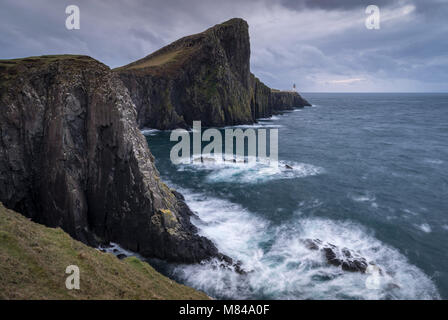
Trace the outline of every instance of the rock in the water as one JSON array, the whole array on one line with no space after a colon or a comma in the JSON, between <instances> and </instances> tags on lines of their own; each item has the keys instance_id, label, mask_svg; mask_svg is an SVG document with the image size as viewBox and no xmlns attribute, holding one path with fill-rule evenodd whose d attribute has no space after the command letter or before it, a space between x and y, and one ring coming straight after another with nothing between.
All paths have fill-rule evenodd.
<instances>
[{"instance_id":1,"label":"rock in the water","mask_svg":"<svg viewBox=\"0 0 448 320\"><path fill-rule=\"evenodd\" d=\"M332 265L340 267L345 271L365 273L369 264L365 258L358 254L358 253L347 248L340 248L332 244L327 242L323 242L319 239L305 239L302 241L306 247L311 250L320 250L322 251L327 262Z\"/></svg>"},{"instance_id":2,"label":"rock in the water","mask_svg":"<svg viewBox=\"0 0 448 320\"><path fill-rule=\"evenodd\" d=\"M127 257L127 255L123 254L118 254L116 257L121 260Z\"/></svg>"},{"instance_id":3,"label":"rock in the water","mask_svg":"<svg viewBox=\"0 0 448 320\"><path fill-rule=\"evenodd\" d=\"M319 250L322 243L322 241L318 239L304 239L302 241L307 248L311 250Z\"/></svg>"},{"instance_id":4,"label":"rock in the water","mask_svg":"<svg viewBox=\"0 0 448 320\"><path fill-rule=\"evenodd\" d=\"M291 170L293 170L293 167L289 166L291 165L285 164L285 168Z\"/></svg>"}]
</instances>

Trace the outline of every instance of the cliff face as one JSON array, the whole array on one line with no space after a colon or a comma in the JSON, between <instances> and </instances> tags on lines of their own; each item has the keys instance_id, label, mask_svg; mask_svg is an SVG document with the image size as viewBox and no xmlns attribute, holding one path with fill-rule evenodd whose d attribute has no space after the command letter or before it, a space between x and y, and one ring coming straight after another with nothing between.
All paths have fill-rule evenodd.
<instances>
[{"instance_id":1,"label":"cliff face","mask_svg":"<svg viewBox=\"0 0 448 320\"><path fill-rule=\"evenodd\" d=\"M33 58L0 61L0 199L7 207L22 213L36 221L52 227L61 227L75 238L89 244L112 241L119 243L125 247L146 256L181 262L197 262L203 259L220 256L214 245L208 240L196 234L196 230L189 220L191 212L180 195L172 191L160 180L145 139L137 128L135 107L126 89L117 75L106 66L88 57L82 56L45 56Z\"/></svg>"},{"instance_id":2,"label":"cliff face","mask_svg":"<svg viewBox=\"0 0 448 320\"><path fill-rule=\"evenodd\" d=\"M250 81L251 85L251 98L250 103L253 120L254 121L258 118L263 118L272 116L272 115L286 110L290 110L311 105L296 92L290 91L281 91L272 89L268 87L252 74L251 75Z\"/></svg>"},{"instance_id":3,"label":"cliff face","mask_svg":"<svg viewBox=\"0 0 448 320\"><path fill-rule=\"evenodd\" d=\"M241 19L232 19L224 23L217 25L201 33L180 39L144 58L125 66L115 69L129 90L137 109L139 126L162 129L171 129L181 127L190 127L193 120L201 120L203 126L222 126L254 122L259 115L267 116L288 107L302 107L309 104L296 93L284 93L280 98L250 73L250 43L247 23Z\"/></svg>"}]
</instances>

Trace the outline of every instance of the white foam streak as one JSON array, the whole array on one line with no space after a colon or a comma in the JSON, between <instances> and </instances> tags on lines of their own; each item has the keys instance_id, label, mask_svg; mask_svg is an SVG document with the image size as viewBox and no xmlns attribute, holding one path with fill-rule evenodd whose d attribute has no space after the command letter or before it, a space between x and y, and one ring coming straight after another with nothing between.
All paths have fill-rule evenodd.
<instances>
[{"instance_id":1,"label":"white foam streak","mask_svg":"<svg viewBox=\"0 0 448 320\"><path fill-rule=\"evenodd\" d=\"M204 159L204 162L187 159L176 168L180 171L196 171L196 170L209 172L206 179L209 183L226 182L233 182L237 181L240 183L257 183L280 179L288 179L301 178L318 175L324 173L324 169L310 164L288 161L279 161L277 166L272 166L268 159L254 159L240 158L236 158L235 162L222 160L222 158L217 157L212 159Z\"/></svg>"},{"instance_id":2,"label":"white foam streak","mask_svg":"<svg viewBox=\"0 0 448 320\"><path fill-rule=\"evenodd\" d=\"M203 291L214 297L224 298L245 299L265 297L275 299L429 299L440 298L434 284L422 271L410 264L402 254L378 240L367 230L357 224L347 221L333 221L328 219L295 217L279 226L272 226L268 222L240 206L227 201L191 193L186 190L180 190L186 197L187 203L197 214L200 219L193 219L201 234L213 240L220 251L241 262L243 269L250 273L241 276L234 271L217 267L215 262L197 265L177 266L174 273L187 284ZM306 248L301 239L316 238L333 244L342 248L346 247L378 265L384 272L381 277L378 289L368 289L365 283L370 274L353 273L344 271L339 267L332 266L327 263L321 251L314 251Z\"/></svg>"},{"instance_id":3,"label":"white foam streak","mask_svg":"<svg viewBox=\"0 0 448 320\"><path fill-rule=\"evenodd\" d=\"M157 129L147 128L145 128L141 130L141 133L146 136L151 136L155 135L159 132L161 131Z\"/></svg>"},{"instance_id":4,"label":"white foam streak","mask_svg":"<svg viewBox=\"0 0 448 320\"><path fill-rule=\"evenodd\" d=\"M359 202L374 202L376 199L375 195L368 192L361 194L351 195L351 197L354 201Z\"/></svg>"},{"instance_id":5,"label":"white foam streak","mask_svg":"<svg viewBox=\"0 0 448 320\"><path fill-rule=\"evenodd\" d=\"M432 229L429 224L425 223L423 223L419 225L416 225L417 228L426 233L428 233L432 232Z\"/></svg>"}]
</instances>

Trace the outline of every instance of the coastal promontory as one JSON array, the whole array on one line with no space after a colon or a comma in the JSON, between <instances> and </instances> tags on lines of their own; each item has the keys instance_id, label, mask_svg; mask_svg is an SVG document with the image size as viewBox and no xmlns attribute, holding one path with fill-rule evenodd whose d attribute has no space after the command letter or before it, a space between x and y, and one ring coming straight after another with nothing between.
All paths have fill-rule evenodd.
<instances>
[{"instance_id":1,"label":"coastal promontory","mask_svg":"<svg viewBox=\"0 0 448 320\"><path fill-rule=\"evenodd\" d=\"M285 110L311 105L296 92L275 90L268 87L250 72L250 49L249 26L244 19L235 18L214 26L200 33L182 38L139 60L113 70L120 76L137 108L137 120L140 128L170 129L191 127L193 120L201 122L203 126L221 126L254 123L258 117L267 117Z\"/></svg>"}]
</instances>

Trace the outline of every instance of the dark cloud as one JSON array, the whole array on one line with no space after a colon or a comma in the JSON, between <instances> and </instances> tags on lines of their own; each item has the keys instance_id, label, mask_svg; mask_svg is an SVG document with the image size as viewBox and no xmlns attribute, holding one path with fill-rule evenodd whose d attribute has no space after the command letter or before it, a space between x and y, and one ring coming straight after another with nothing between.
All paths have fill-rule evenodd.
<instances>
[{"instance_id":1,"label":"dark cloud","mask_svg":"<svg viewBox=\"0 0 448 320\"><path fill-rule=\"evenodd\" d=\"M304 91L446 91L448 87L448 48L446 40L448 26L445 21L448 14L447 0L343 1L319 0L230 0L226 1L204 0L177 1L173 0L120 0L116 1L98 0L93 1L85 0L0 0L0 58L10 58L44 54L71 53L87 54L113 67L123 65L140 58L183 36L202 31L210 26L233 17L241 17L247 20L250 26L252 60L252 70L271 87L288 88L294 82ZM79 5L81 12L81 30L70 31L65 28L65 7L71 4ZM381 12L381 30L367 30L364 25L366 16L365 7L371 4L379 5Z\"/></svg>"},{"instance_id":2,"label":"dark cloud","mask_svg":"<svg viewBox=\"0 0 448 320\"><path fill-rule=\"evenodd\" d=\"M280 3L285 7L296 10L319 9L331 11L332 10L341 10L346 11L365 8L370 5L375 5L382 9L394 6L402 6L408 4L414 4L417 12L428 16L432 16L436 15L441 16L443 12L446 12L447 0L372 0L280 0Z\"/></svg>"},{"instance_id":3,"label":"dark cloud","mask_svg":"<svg viewBox=\"0 0 448 320\"><path fill-rule=\"evenodd\" d=\"M329 10L351 10L361 8L365 8L369 5L376 5L380 7L384 7L389 6L400 1L398 0L339 0L341 1L335 0L281 0L282 5L289 8L297 10L303 10L307 8Z\"/></svg>"}]
</instances>

